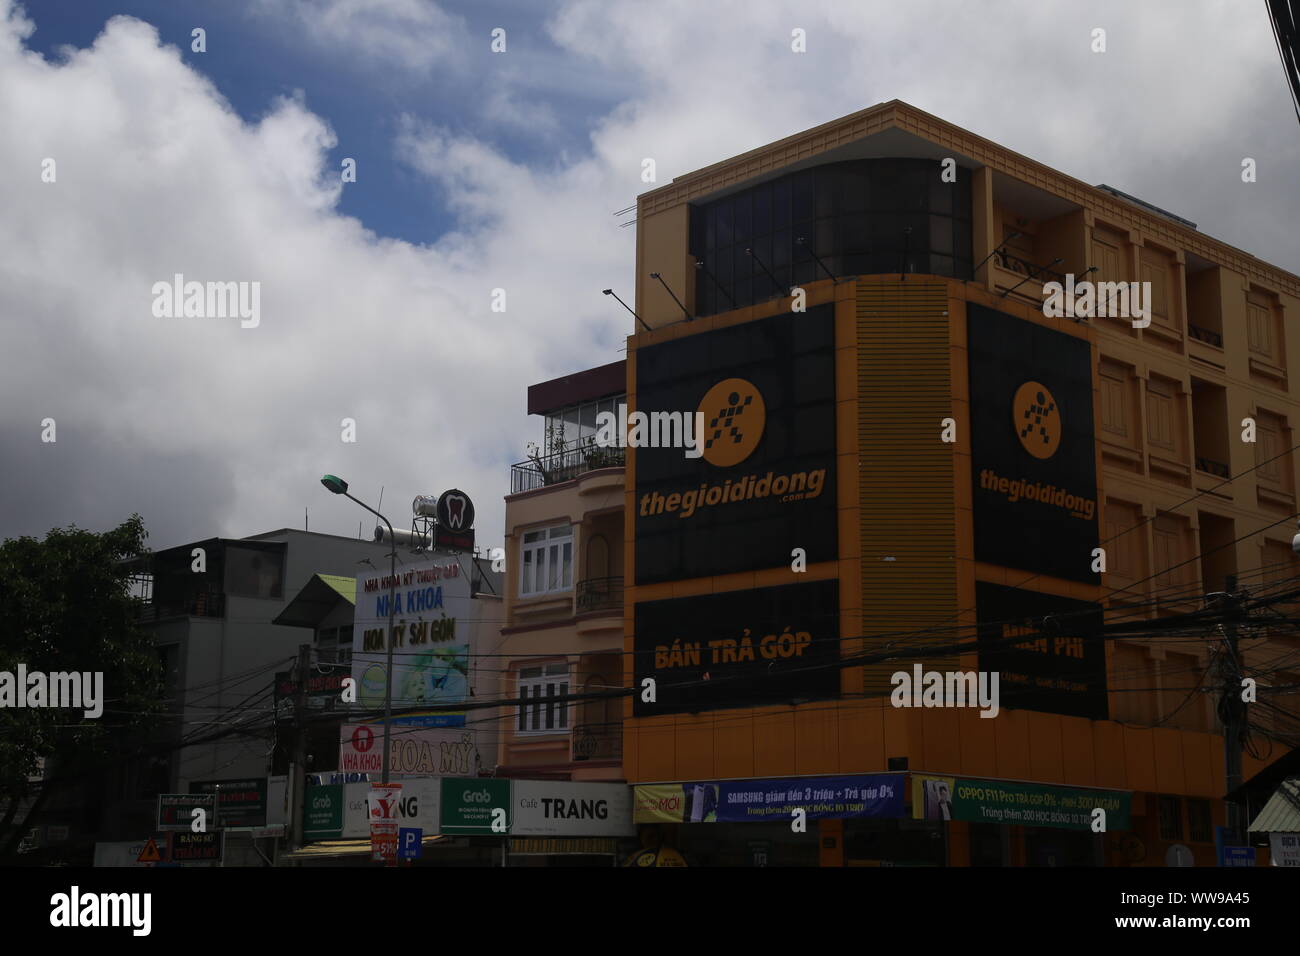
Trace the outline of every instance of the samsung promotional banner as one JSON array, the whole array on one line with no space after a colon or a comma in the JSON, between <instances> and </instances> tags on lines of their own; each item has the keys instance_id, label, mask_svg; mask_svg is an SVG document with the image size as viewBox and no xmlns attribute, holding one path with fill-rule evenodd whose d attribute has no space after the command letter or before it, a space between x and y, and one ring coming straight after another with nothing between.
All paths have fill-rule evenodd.
<instances>
[{"instance_id":1,"label":"samsung promotional banner","mask_svg":"<svg viewBox=\"0 0 1300 956\"><path fill-rule=\"evenodd\" d=\"M464 702L468 694L469 664L469 632L472 610L469 578L457 557L432 560L398 568L395 588L393 709L398 710ZM383 711L386 691L386 658L385 635L388 626L390 581L387 572L357 576L353 642L352 674L357 686L357 710ZM444 713L419 717L405 716L404 722L435 726L463 726L464 713Z\"/></svg>"},{"instance_id":2,"label":"samsung promotional banner","mask_svg":"<svg viewBox=\"0 0 1300 956\"><path fill-rule=\"evenodd\" d=\"M694 451L671 441L654 441L655 448L638 445L635 454L635 584L642 584L790 565L793 547L805 548L809 564L837 558L835 379L833 307L826 305L637 349L635 410L649 415L653 432L656 413L676 413L701 422L704 430Z\"/></svg>"},{"instance_id":3,"label":"samsung promotional banner","mask_svg":"<svg viewBox=\"0 0 1300 956\"><path fill-rule=\"evenodd\" d=\"M1093 549L1098 547L1098 518L1091 349L1088 342L972 303L967 306L975 560L1081 582L1098 583L1099 576L1092 572Z\"/></svg>"},{"instance_id":4,"label":"samsung promotional banner","mask_svg":"<svg viewBox=\"0 0 1300 956\"><path fill-rule=\"evenodd\" d=\"M837 696L840 690L838 580L829 580L637 603L635 607L634 661L635 685L639 688L646 677L655 680L656 700L648 703L640 693L633 697L634 716L707 711L721 708L774 704Z\"/></svg>"},{"instance_id":5,"label":"samsung promotional banner","mask_svg":"<svg viewBox=\"0 0 1300 956\"><path fill-rule=\"evenodd\" d=\"M415 775L472 776L478 773L482 763L477 744L477 731L463 728L427 728L416 726L395 725L390 735L390 775ZM339 769L343 773L365 773L373 776L382 773L384 724L346 724L341 727Z\"/></svg>"},{"instance_id":6,"label":"samsung promotional banner","mask_svg":"<svg viewBox=\"0 0 1300 956\"><path fill-rule=\"evenodd\" d=\"M1100 605L1042 593L979 582L975 583L980 671L999 674L1000 706L1103 720L1109 716L1103 615Z\"/></svg>"},{"instance_id":7,"label":"samsung promotional banner","mask_svg":"<svg viewBox=\"0 0 1300 956\"><path fill-rule=\"evenodd\" d=\"M807 819L898 818L904 815L904 774L878 774L872 775L794 778L648 785L635 787L635 823L790 822L794 809L804 809Z\"/></svg>"},{"instance_id":8,"label":"samsung promotional banner","mask_svg":"<svg viewBox=\"0 0 1300 956\"><path fill-rule=\"evenodd\" d=\"M1016 782L918 775L912 775L912 805L914 818L933 821L949 820L1084 830L1092 830L1096 810L1104 811L1105 831L1129 830L1131 796L1128 792L1043 786Z\"/></svg>"}]
</instances>

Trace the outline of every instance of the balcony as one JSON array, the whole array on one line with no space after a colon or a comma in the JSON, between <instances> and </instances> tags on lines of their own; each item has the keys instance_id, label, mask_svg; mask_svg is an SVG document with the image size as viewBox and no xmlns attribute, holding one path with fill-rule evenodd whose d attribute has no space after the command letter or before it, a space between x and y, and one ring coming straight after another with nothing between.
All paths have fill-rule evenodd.
<instances>
[{"instance_id":1,"label":"balcony","mask_svg":"<svg viewBox=\"0 0 1300 956\"><path fill-rule=\"evenodd\" d=\"M588 724L575 726L571 735L572 761L603 761L620 759L623 751L622 744L623 740L622 723Z\"/></svg>"},{"instance_id":2,"label":"balcony","mask_svg":"<svg viewBox=\"0 0 1300 956\"><path fill-rule=\"evenodd\" d=\"M625 449L616 447L580 446L512 465L511 472L511 494L534 490L574 479L586 473L604 468L623 467L625 463Z\"/></svg>"},{"instance_id":3,"label":"balcony","mask_svg":"<svg viewBox=\"0 0 1300 956\"><path fill-rule=\"evenodd\" d=\"M1003 250L995 253L993 257L995 288L1005 294L1011 294L1024 297L1040 305L1043 299L1042 287L1045 282L1054 281L1065 284L1065 276L1043 265L1039 265Z\"/></svg>"},{"instance_id":4,"label":"balcony","mask_svg":"<svg viewBox=\"0 0 1300 956\"><path fill-rule=\"evenodd\" d=\"M137 605L137 620L143 624L150 624L167 618L182 617L219 618L224 616L224 593L216 583L183 598L170 600L154 601L143 601Z\"/></svg>"},{"instance_id":5,"label":"balcony","mask_svg":"<svg viewBox=\"0 0 1300 956\"><path fill-rule=\"evenodd\" d=\"M623 608L623 577L612 577L590 578L578 582L576 593L576 613L614 612L621 615Z\"/></svg>"}]
</instances>

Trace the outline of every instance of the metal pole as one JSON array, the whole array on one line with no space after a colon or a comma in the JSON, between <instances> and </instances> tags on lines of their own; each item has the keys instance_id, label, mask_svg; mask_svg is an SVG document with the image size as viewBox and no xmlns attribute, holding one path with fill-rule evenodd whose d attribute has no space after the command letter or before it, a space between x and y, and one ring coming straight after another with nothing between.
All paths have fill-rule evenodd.
<instances>
[{"instance_id":1,"label":"metal pole","mask_svg":"<svg viewBox=\"0 0 1300 956\"><path fill-rule=\"evenodd\" d=\"M1244 708L1241 698L1240 662L1238 654L1237 622L1240 612L1240 607L1236 575L1228 575L1226 579L1227 594L1224 604L1224 631L1227 648L1223 686L1225 718L1224 725L1225 747L1225 783L1227 792L1231 794L1242 785L1242 720ZM1234 846L1243 842L1242 809L1238 800L1234 798L1226 804L1226 821Z\"/></svg>"},{"instance_id":2,"label":"metal pole","mask_svg":"<svg viewBox=\"0 0 1300 956\"><path fill-rule=\"evenodd\" d=\"M382 783L386 784L390 782L390 750L392 707L393 647L394 636L396 540L392 525L384 515L344 491L344 495L382 520L388 528L391 548L390 557L389 614L387 640L384 738L382 760Z\"/></svg>"}]
</instances>

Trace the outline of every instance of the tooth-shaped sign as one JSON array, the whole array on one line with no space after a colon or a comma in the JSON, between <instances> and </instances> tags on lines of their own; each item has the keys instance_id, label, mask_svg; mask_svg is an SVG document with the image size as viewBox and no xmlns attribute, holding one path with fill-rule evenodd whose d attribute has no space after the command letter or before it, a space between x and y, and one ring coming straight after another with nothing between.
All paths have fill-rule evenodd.
<instances>
[{"instance_id":1,"label":"tooth-shaped sign","mask_svg":"<svg viewBox=\"0 0 1300 956\"><path fill-rule=\"evenodd\" d=\"M474 520L474 507L470 498L464 493L456 488L442 494L438 500L437 515L439 524L450 530L459 531L464 531L472 528Z\"/></svg>"}]
</instances>

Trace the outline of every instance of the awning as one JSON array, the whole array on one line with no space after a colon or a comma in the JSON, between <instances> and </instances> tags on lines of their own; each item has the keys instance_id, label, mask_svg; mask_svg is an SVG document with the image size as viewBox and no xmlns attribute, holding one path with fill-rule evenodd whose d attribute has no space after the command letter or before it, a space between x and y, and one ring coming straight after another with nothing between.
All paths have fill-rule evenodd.
<instances>
[{"instance_id":1,"label":"awning","mask_svg":"<svg viewBox=\"0 0 1300 956\"><path fill-rule=\"evenodd\" d=\"M306 627L315 627L337 604L340 598L355 606L355 579L341 576L316 573L271 623L280 625Z\"/></svg>"},{"instance_id":2,"label":"awning","mask_svg":"<svg viewBox=\"0 0 1300 956\"><path fill-rule=\"evenodd\" d=\"M281 854L280 860L288 862L310 862L316 860L351 858L369 858L372 850L370 838L365 839L324 841L309 844L299 849ZM445 835L433 835L422 838L422 849L427 849L448 841L452 838Z\"/></svg>"},{"instance_id":3,"label":"awning","mask_svg":"<svg viewBox=\"0 0 1300 956\"><path fill-rule=\"evenodd\" d=\"M1300 778L1291 778L1283 781L1249 827L1250 832L1267 832L1300 833Z\"/></svg>"}]
</instances>

